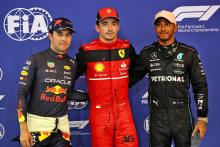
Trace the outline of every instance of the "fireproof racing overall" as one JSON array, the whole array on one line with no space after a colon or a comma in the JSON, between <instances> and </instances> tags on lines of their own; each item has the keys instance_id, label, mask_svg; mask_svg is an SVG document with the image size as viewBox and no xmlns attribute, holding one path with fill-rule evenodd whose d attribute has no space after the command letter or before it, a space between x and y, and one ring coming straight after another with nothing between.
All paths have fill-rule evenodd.
<instances>
[{"instance_id":1,"label":"fireproof racing overall","mask_svg":"<svg viewBox=\"0 0 220 147\"><path fill-rule=\"evenodd\" d=\"M52 127L54 127L51 131L31 132L33 137L33 141L38 145L37 143L42 141L42 145L45 145L47 141L49 145L53 145L55 146L54 142L59 142L58 146L67 146L67 142L70 141L70 134L59 130L59 121L61 120L67 119L67 123L64 123L68 131L69 127L67 113L67 100L72 100L75 98L86 98L77 92L74 94L73 90L76 73L76 65L74 60L67 55L59 55L50 49L47 50L32 56L28 59L23 67L21 72L18 93L18 110L19 122L27 121L27 113L29 118L30 116L30 120L38 120L42 118L42 121L52 122ZM49 127L49 122L38 127ZM38 128L34 128L36 126L29 126L34 129L40 129ZM52 132L57 132L60 134L55 134ZM63 137L64 141L60 141ZM48 141L49 138L53 140Z\"/></svg>"},{"instance_id":2,"label":"fireproof racing overall","mask_svg":"<svg viewBox=\"0 0 220 147\"><path fill-rule=\"evenodd\" d=\"M92 134L92 146L97 147L111 147L115 146L138 147L138 140L130 106L129 101L128 95L129 69L132 65L136 57L136 54L134 49L129 42L118 39L113 43L105 44L98 39L88 44L83 45L79 50L79 52L76 57L78 67L77 68L77 76L79 76L85 72L86 77L88 85L88 89L90 101L90 123Z\"/></svg>"},{"instance_id":3,"label":"fireproof racing overall","mask_svg":"<svg viewBox=\"0 0 220 147\"><path fill-rule=\"evenodd\" d=\"M190 147L191 134L194 126L193 119L190 107L190 98L188 89L191 82L193 88L194 98L197 105L197 109L198 117L206 117L208 110L208 93L207 84L204 71L197 52L193 47L184 44L179 42L175 42L168 46L162 46L158 43L154 43L150 46L145 47L141 52L137 64L134 69L131 75L130 83L131 85L135 83L144 77L147 72L148 74L150 83L149 88L150 117L150 143L152 147L170 147L173 138L176 147Z\"/></svg>"}]
</instances>

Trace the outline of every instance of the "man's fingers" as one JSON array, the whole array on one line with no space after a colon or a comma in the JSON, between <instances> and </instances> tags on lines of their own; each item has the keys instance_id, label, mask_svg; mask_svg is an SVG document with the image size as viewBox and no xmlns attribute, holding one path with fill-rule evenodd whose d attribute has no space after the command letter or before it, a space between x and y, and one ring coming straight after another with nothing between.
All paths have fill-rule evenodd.
<instances>
[{"instance_id":1,"label":"man's fingers","mask_svg":"<svg viewBox=\"0 0 220 147\"><path fill-rule=\"evenodd\" d=\"M200 131L199 134L200 139L203 139L204 135L204 132L202 131Z\"/></svg>"},{"instance_id":2,"label":"man's fingers","mask_svg":"<svg viewBox=\"0 0 220 147\"><path fill-rule=\"evenodd\" d=\"M192 137L194 137L198 130L197 128L194 128L192 135Z\"/></svg>"},{"instance_id":3,"label":"man's fingers","mask_svg":"<svg viewBox=\"0 0 220 147\"><path fill-rule=\"evenodd\" d=\"M33 146L34 144L32 139L32 135L30 138L30 145Z\"/></svg>"},{"instance_id":4,"label":"man's fingers","mask_svg":"<svg viewBox=\"0 0 220 147\"><path fill-rule=\"evenodd\" d=\"M28 142L30 141L23 141L21 142L22 146L23 147L31 147L30 143Z\"/></svg>"},{"instance_id":5,"label":"man's fingers","mask_svg":"<svg viewBox=\"0 0 220 147\"><path fill-rule=\"evenodd\" d=\"M201 128L199 133L200 137L200 139L203 139L205 135L206 131L206 129L205 128Z\"/></svg>"}]
</instances>

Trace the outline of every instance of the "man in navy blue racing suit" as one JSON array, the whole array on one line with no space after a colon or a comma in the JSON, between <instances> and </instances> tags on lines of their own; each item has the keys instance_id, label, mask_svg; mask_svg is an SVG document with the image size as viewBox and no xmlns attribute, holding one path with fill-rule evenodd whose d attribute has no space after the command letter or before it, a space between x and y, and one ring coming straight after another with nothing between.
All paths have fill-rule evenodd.
<instances>
[{"instance_id":1,"label":"man in navy blue racing suit","mask_svg":"<svg viewBox=\"0 0 220 147\"><path fill-rule=\"evenodd\" d=\"M62 17L53 20L48 27L50 43L50 47L44 51L33 55L28 59L23 67L21 72L18 93L18 104L17 108L20 127L20 142L23 147L28 147L32 146L37 147L45 146L56 147L65 147L69 145L70 139L70 131L67 113L67 100L71 100L78 99L79 101L83 101L87 98L85 94L73 90L75 81L76 69L76 61L67 55L68 49L71 43L73 30L72 21Z\"/></svg>"}]
</instances>

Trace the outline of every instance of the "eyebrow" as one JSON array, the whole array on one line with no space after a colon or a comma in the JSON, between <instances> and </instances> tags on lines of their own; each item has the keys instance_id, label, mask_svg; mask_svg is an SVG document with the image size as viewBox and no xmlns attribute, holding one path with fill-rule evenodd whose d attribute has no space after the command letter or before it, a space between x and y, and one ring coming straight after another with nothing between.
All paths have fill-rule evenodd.
<instances>
[{"instance_id":1,"label":"eyebrow","mask_svg":"<svg viewBox=\"0 0 220 147\"><path fill-rule=\"evenodd\" d=\"M114 24L119 22L115 21L109 22L104 21L100 23L103 24L114 23Z\"/></svg>"}]
</instances>

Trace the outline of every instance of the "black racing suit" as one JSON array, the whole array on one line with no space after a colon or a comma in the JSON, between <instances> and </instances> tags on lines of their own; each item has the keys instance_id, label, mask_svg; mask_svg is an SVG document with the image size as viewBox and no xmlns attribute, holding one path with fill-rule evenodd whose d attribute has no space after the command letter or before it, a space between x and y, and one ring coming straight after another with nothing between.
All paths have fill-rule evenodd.
<instances>
[{"instance_id":1,"label":"black racing suit","mask_svg":"<svg viewBox=\"0 0 220 147\"><path fill-rule=\"evenodd\" d=\"M72 99L85 100L87 96L73 90L75 81L76 69L76 63L72 58L67 55L60 55L56 53L51 49L46 49L48 50L43 51L32 56L28 59L23 67L21 72L18 93L18 108L17 106L18 112L19 122L26 121L26 117L27 113L39 116L48 117L52 117L54 118L61 117L67 114L67 100L74 100ZM71 134L63 134L63 139L69 140ZM57 126L56 122L54 122L55 130Z\"/></svg>"},{"instance_id":2,"label":"black racing suit","mask_svg":"<svg viewBox=\"0 0 220 147\"><path fill-rule=\"evenodd\" d=\"M191 143L190 144L191 134L194 126L193 123L193 119L191 111L190 104L189 87L191 82L193 88L194 98L197 105L197 109L198 117L206 117L208 110L208 92L206 79L204 71L197 52L193 47L175 41L174 43L168 46L162 46L155 42L150 46L146 46L141 52L138 59L137 64L131 73L130 84L131 86L141 79L148 73L150 83L149 88L150 119L150 142L151 146L156 147L170 147L172 139L174 140L176 147L189 147Z\"/></svg>"}]
</instances>

